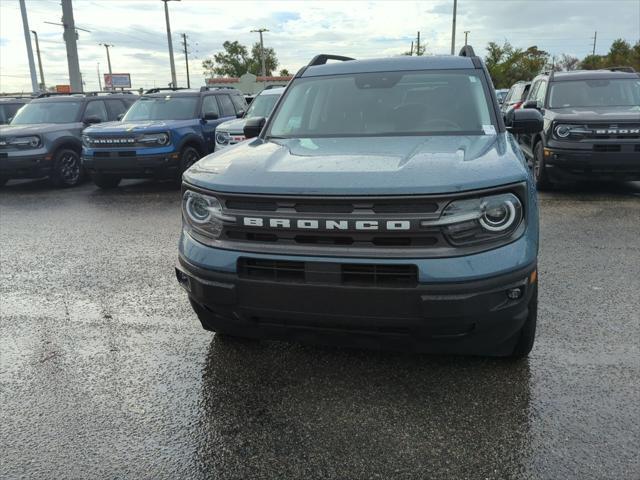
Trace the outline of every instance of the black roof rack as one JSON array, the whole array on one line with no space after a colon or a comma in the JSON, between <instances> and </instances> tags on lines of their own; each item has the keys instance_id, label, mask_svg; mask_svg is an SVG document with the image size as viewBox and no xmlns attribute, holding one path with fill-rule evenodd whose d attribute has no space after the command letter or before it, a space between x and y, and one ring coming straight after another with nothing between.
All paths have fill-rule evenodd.
<instances>
[{"instance_id":1,"label":"black roof rack","mask_svg":"<svg viewBox=\"0 0 640 480\"><path fill-rule=\"evenodd\" d=\"M146 93L144 94L158 93L162 91L173 91L186 90L186 88L184 87L164 87L162 88L152 88L143 93Z\"/></svg>"},{"instance_id":2,"label":"black roof rack","mask_svg":"<svg viewBox=\"0 0 640 480\"><path fill-rule=\"evenodd\" d=\"M472 46L468 45L464 45L466 46L463 46L459 53L459 56L468 57L474 57L476 56Z\"/></svg>"},{"instance_id":3,"label":"black roof rack","mask_svg":"<svg viewBox=\"0 0 640 480\"><path fill-rule=\"evenodd\" d=\"M636 72L634 68L630 66L613 66L615 67L610 67L605 69L614 72L619 72L634 73Z\"/></svg>"},{"instance_id":4,"label":"black roof rack","mask_svg":"<svg viewBox=\"0 0 640 480\"><path fill-rule=\"evenodd\" d=\"M349 61L355 60L354 58L343 56L328 54L320 54L312 58L307 67L313 66L322 65L326 64L328 60Z\"/></svg>"},{"instance_id":5,"label":"black roof rack","mask_svg":"<svg viewBox=\"0 0 640 480\"><path fill-rule=\"evenodd\" d=\"M133 92L129 90L124 90L122 91L102 91L80 92L70 92L66 93L62 92L43 92L36 95L35 94L35 98L43 98L55 96L83 96L87 97L92 96L106 95L123 94L133 94Z\"/></svg>"},{"instance_id":6,"label":"black roof rack","mask_svg":"<svg viewBox=\"0 0 640 480\"><path fill-rule=\"evenodd\" d=\"M0 94L0 99L33 99L35 96L32 94Z\"/></svg>"},{"instance_id":7,"label":"black roof rack","mask_svg":"<svg viewBox=\"0 0 640 480\"><path fill-rule=\"evenodd\" d=\"M265 86L263 90L268 90L276 88L282 88L286 86L286 84L281 85L279 84L273 84Z\"/></svg>"}]
</instances>

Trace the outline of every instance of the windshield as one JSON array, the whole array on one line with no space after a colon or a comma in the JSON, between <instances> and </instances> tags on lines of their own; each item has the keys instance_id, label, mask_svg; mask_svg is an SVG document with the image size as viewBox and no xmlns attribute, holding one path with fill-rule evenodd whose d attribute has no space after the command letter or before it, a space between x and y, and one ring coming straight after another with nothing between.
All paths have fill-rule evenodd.
<instances>
[{"instance_id":1,"label":"windshield","mask_svg":"<svg viewBox=\"0 0 640 480\"><path fill-rule=\"evenodd\" d=\"M552 83L549 98L549 108L584 107L607 106L640 106L640 79L600 79L596 80L565 81Z\"/></svg>"},{"instance_id":2,"label":"windshield","mask_svg":"<svg viewBox=\"0 0 640 480\"><path fill-rule=\"evenodd\" d=\"M281 95L279 94L267 94L263 95L260 95L255 98L250 105L245 116L248 118L251 117L268 117L271 113L277 101Z\"/></svg>"},{"instance_id":3,"label":"windshield","mask_svg":"<svg viewBox=\"0 0 640 480\"><path fill-rule=\"evenodd\" d=\"M72 123L77 121L81 105L81 101L75 102L70 101L56 102L47 101L49 102L32 102L26 105L17 112L10 125L36 124L45 123Z\"/></svg>"},{"instance_id":4,"label":"windshield","mask_svg":"<svg viewBox=\"0 0 640 480\"><path fill-rule=\"evenodd\" d=\"M385 72L303 78L294 81L277 111L268 135L278 137L365 136L414 135L441 133L480 134L493 125L482 77L474 70L455 70L457 71Z\"/></svg>"},{"instance_id":5,"label":"windshield","mask_svg":"<svg viewBox=\"0 0 640 480\"><path fill-rule=\"evenodd\" d=\"M169 95L165 97L143 97L131 106L123 118L123 121L162 120L181 120L192 119L196 117L196 105L198 101L198 96L180 97L173 97Z\"/></svg>"}]
</instances>

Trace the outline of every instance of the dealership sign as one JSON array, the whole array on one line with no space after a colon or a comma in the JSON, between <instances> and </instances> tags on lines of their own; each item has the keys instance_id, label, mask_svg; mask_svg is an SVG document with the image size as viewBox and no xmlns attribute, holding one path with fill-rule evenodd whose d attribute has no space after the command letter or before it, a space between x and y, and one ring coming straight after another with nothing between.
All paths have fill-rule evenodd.
<instances>
[{"instance_id":1,"label":"dealership sign","mask_svg":"<svg viewBox=\"0 0 640 480\"><path fill-rule=\"evenodd\" d=\"M105 89L120 88L131 88L131 81L130 74L126 73L118 73L116 74L104 74L104 81Z\"/></svg>"}]
</instances>

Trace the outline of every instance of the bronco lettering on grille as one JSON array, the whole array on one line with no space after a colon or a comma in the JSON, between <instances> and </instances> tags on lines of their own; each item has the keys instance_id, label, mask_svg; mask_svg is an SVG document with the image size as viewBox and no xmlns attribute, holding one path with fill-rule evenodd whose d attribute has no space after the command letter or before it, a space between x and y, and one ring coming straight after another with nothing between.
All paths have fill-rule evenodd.
<instances>
[{"instance_id":1,"label":"bronco lettering on grille","mask_svg":"<svg viewBox=\"0 0 640 480\"><path fill-rule=\"evenodd\" d=\"M363 219L353 220L329 220L307 219L272 218L254 217L242 217L241 222L242 226L279 229L317 230L328 231L336 230L339 231L349 230L362 231L407 231L412 229L412 222L409 220L367 220Z\"/></svg>"}]
</instances>

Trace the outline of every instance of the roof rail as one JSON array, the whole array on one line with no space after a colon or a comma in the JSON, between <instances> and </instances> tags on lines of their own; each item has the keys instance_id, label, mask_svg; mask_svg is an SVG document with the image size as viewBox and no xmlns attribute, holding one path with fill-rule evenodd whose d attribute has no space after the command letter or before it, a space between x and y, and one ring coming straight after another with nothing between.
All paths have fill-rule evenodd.
<instances>
[{"instance_id":1,"label":"roof rail","mask_svg":"<svg viewBox=\"0 0 640 480\"><path fill-rule=\"evenodd\" d=\"M237 90L237 88L233 86L216 86L212 87L208 86L201 86L199 91L202 92L214 90L226 89L230 89Z\"/></svg>"},{"instance_id":2,"label":"roof rail","mask_svg":"<svg viewBox=\"0 0 640 480\"><path fill-rule=\"evenodd\" d=\"M83 96L87 97L92 96L106 95L123 94L133 94L133 92L129 90L125 90L121 91L101 91L79 92L43 92L36 94L34 98L43 98L55 96Z\"/></svg>"},{"instance_id":3,"label":"roof rail","mask_svg":"<svg viewBox=\"0 0 640 480\"><path fill-rule=\"evenodd\" d=\"M143 93L146 93L144 94L158 93L162 91L175 91L184 90L187 88L181 87L164 87L162 88L152 88Z\"/></svg>"},{"instance_id":4,"label":"roof rail","mask_svg":"<svg viewBox=\"0 0 640 480\"><path fill-rule=\"evenodd\" d=\"M326 64L328 60L349 61L355 60L354 58L343 56L328 54L320 54L312 58L307 67L313 66L322 65Z\"/></svg>"},{"instance_id":5,"label":"roof rail","mask_svg":"<svg viewBox=\"0 0 640 480\"><path fill-rule=\"evenodd\" d=\"M468 45L464 45L466 46L463 46L459 53L459 56L468 57L474 57L476 56L472 46Z\"/></svg>"},{"instance_id":6,"label":"roof rail","mask_svg":"<svg viewBox=\"0 0 640 480\"><path fill-rule=\"evenodd\" d=\"M615 67L611 67L604 69L614 72L619 72L634 73L636 72L634 68L630 66L613 66Z\"/></svg>"}]
</instances>

